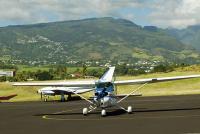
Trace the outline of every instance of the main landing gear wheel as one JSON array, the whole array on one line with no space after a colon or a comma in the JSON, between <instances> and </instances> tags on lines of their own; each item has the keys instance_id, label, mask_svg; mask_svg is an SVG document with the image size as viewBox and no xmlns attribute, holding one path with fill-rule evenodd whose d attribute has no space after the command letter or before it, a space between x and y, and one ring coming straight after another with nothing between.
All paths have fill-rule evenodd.
<instances>
[{"instance_id":1,"label":"main landing gear wheel","mask_svg":"<svg viewBox=\"0 0 200 134\"><path fill-rule=\"evenodd\" d=\"M132 106L128 106L127 111L130 115L132 112Z\"/></svg>"},{"instance_id":2,"label":"main landing gear wheel","mask_svg":"<svg viewBox=\"0 0 200 134\"><path fill-rule=\"evenodd\" d=\"M87 108L83 108L83 115L85 115L85 117L88 113L88 109Z\"/></svg>"},{"instance_id":3,"label":"main landing gear wheel","mask_svg":"<svg viewBox=\"0 0 200 134\"><path fill-rule=\"evenodd\" d=\"M48 101L46 97L44 100L44 102L47 102Z\"/></svg>"},{"instance_id":4,"label":"main landing gear wheel","mask_svg":"<svg viewBox=\"0 0 200 134\"><path fill-rule=\"evenodd\" d=\"M106 110L104 108L101 112L101 116L106 116Z\"/></svg>"}]
</instances>

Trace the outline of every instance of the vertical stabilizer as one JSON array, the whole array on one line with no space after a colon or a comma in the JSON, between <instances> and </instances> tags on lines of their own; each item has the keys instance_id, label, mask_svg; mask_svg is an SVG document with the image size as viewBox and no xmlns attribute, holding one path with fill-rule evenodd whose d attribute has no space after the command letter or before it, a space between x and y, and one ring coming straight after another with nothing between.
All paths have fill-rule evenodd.
<instances>
[{"instance_id":1,"label":"vertical stabilizer","mask_svg":"<svg viewBox=\"0 0 200 134\"><path fill-rule=\"evenodd\" d=\"M104 74L99 80L99 82L112 82L113 75L114 73L115 67L109 67L109 70L105 73Z\"/></svg>"}]
</instances>

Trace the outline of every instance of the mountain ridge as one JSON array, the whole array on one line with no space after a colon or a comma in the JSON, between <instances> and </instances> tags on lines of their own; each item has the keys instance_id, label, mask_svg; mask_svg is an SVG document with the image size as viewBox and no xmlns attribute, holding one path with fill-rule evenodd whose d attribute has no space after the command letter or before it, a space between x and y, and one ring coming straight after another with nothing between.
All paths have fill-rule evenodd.
<instances>
[{"instance_id":1,"label":"mountain ridge","mask_svg":"<svg viewBox=\"0 0 200 134\"><path fill-rule=\"evenodd\" d=\"M174 29L176 28L166 29L166 30L169 35L173 36L178 40L179 40L183 43L193 47L199 51L200 53L200 43L199 45L200 39L200 25L193 25L189 26L187 28L181 29Z\"/></svg>"},{"instance_id":2,"label":"mountain ridge","mask_svg":"<svg viewBox=\"0 0 200 134\"><path fill-rule=\"evenodd\" d=\"M154 60L178 62L198 62L199 54L196 50L187 46L177 39L169 34L165 30L152 26L148 26L142 27L128 20L117 18L106 17L104 18L96 18L77 20L45 23L26 25L19 25L3 27L0 28L0 47L2 48L0 51L0 56L9 55L14 60L37 61L48 61L64 63L70 60L80 60L84 61L91 60L121 60L131 62L138 60Z\"/></svg>"}]
</instances>

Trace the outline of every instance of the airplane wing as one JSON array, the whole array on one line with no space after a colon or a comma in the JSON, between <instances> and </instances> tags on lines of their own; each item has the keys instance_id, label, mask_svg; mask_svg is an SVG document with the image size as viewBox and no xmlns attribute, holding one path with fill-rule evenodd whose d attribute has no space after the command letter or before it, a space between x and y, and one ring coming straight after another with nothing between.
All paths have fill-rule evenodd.
<instances>
[{"instance_id":1,"label":"airplane wing","mask_svg":"<svg viewBox=\"0 0 200 134\"><path fill-rule=\"evenodd\" d=\"M55 82L22 82L14 83L13 86L47 86L62 87L91 87L95 86L95 81L93 80L89 81L71 81Z\"/></svg>"},{"instance_id":2,"label":"airplane wing","mask_svg":"<svg viewBox=\"0 0 200 134\"><path fill-rule=\"evenodd\" d=\"M183 79L198 78L200 77L200 75L189 75L187 76L183 76L169 77L155 78L139 79L131 80L127 80L115 81L114 84L119 85L135 84L151 83L161 82L168 81L179 80Z\"/></svg>"},{"instance_id":3,"label":"airplane wing","mask_svg":"<svg viewBox=\"0 0 200 134\"><path fill-rule=\"evenodd\" d=\"M122 98L128 95L126 94L118 94L114 96L121 98ZM142 94L140 93L136 94L132 94L131 96L142 96Z\"/></svg>"},{"instance_id":4,"label":"airplane wing","mask_svg":"<svg viewBox=\"0 0 200 134\"><path fill-rule=\"evenodd\" d=\"M68 94L75 94L73 93L77 94L80 94L88 92L93 90L93 88L89 88L73 87L45 87L43 88L38 90L38 93L41 93L45 95L53 95Z\"/></svg>"}]
</instances>

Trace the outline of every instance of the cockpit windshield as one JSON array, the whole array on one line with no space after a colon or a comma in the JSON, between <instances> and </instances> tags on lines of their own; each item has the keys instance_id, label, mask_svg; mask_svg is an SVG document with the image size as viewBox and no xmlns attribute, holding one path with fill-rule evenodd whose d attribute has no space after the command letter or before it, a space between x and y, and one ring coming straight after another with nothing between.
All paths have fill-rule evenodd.
<instances>
[{"instance_id":1,"label":"cockpit windshield","mask_svg":"<svg viewBox=\"0 0 200 134\"><path fill-rule=\"evenodd\" d=\"M96 87L99 88L107 88L111 86L112 86L114 85L110 82L106 82L108 83L96 83Z\"/></svg>"}]
</instances>

